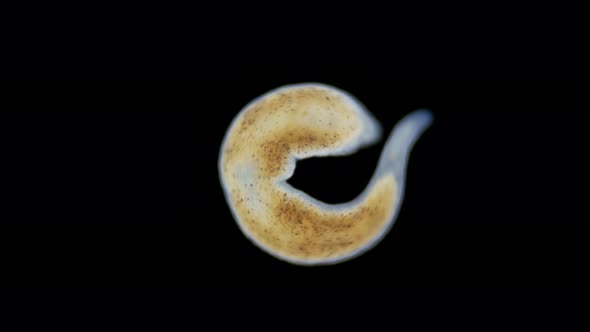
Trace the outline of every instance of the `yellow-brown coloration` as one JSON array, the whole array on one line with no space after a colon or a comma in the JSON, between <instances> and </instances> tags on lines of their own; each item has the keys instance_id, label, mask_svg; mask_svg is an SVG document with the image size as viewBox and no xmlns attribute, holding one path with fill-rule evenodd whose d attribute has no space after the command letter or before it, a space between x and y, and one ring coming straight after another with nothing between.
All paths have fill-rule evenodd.
<instances>
[{"instance_id":1,"label":"yellow-brown coloration","mask_svg":"<svg viewBox=\"0 0 590 332\"><path fill-rule=\"evenodd\" d=\"M366 191L353 202L339 205L324 204L291 187L284 182L293 172L295 159L317 155L340 154L349 152L370 141L376 139L378 130L357 102L341 91L324 85L299 85L276 90L265 95L248 105L234 121L226 136L222 147L219 164L222 182L228 202L240 227L246 236L267 252L286 261L299 264L317 264L334 263L351 257L370 247L386 232L401 198L401 187L393 173L383 173L373 179Z\"/></svg>"},{"instance_id":2,"label":"yellow-brown coloration","mask_svg":"<svg viewBox=\"0 0 590 332\"><path fill-rule=\"evenodd\" d=\"M284 256L313 261L338 258L360 249L367 243L380 234L387 225L390 216L393 210L396 197L393 176L381 180L366 199L359 206L341 211L326 211L304 199L293 195L287 191L275 187L269 193L268 211L252 211L245 202L240 202L239 194L232 195L232 199L236 203L236 211L238 215L246 216L242 227L255 238L263 243L269 250L280 253Z\"/></svg>"},{"instance_id":3,"label":"yellow-brown coloration","mask_svg":"<svg viewBox=\"0 0 590 332\"><path fill-rule=\"evenodd\" d=\"M225 154L224 166L233 164L237 161L251 159L259 161L261 174L270 177L278 175L281 171L281 167L286 166L287 158L291 153L299 153L322 149L331 148L352 138L362 129L360 121L350 105L346 105L341 96L333 92L315 87L305 88L268 96L251 106L238 121L227 140Z\"/></svg>"}]
</instances>

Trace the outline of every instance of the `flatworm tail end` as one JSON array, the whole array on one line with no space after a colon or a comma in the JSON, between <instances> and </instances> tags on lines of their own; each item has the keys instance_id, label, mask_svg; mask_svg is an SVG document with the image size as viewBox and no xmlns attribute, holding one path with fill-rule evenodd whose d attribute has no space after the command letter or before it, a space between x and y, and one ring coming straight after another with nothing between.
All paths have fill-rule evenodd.
<instances>
[{"instance_id":1,"label":"flatworm tail end","mask_svg":"<svg viewBox=\"0 0 590 332\"><path fill-rule=\"evenodd\" d=\"M379 163L377 174L381 175L385 173L393 172L396 181L402 186L404 182L405 174L409 154L413 146L426 129L430 127L433 121L433 116L431 111L427 110L417 110L409 114L399 121L392 131L384 147Z\"/></svg>"}]
</instances>

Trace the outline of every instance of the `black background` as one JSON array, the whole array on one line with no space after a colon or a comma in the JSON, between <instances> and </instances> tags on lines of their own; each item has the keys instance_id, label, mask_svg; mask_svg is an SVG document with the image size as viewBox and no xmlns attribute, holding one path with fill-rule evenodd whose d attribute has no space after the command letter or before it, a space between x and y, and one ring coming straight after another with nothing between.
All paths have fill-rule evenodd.
<instances>
[{"instance_id":1,"label":"black background","mask_svg":"<svg viewBox=\"0 0 590 332\"><path fill-rule=\"evenodd\" d=\"M4 83L1 123L3 213L0 222L2 277L3 286L166 287L268 286L307 287L345 286L364 287L480 286L487 287L508 286L587 287L590 276L585 267L590 251L587 205L587 82L557 81L491 81L395 80L395 76L362 65L302 66L266 66L261 64L228 68L218 73L213 69L191 81L49 81ZM374 249L351 261L326 267L301 267L282 262L259 250L241 234L224 200L216 170L221 140L234 115L253 98L283 84L319 81L348 91L364 103L388 132L402 116L420 107L433 110L435 122L414 147L409 162L405 199L393 230ZM329 203L343 202L354 198L369 181L384 141L349 157L321 158L300 161L290 183Z\"/></svg>"}]
</instances>

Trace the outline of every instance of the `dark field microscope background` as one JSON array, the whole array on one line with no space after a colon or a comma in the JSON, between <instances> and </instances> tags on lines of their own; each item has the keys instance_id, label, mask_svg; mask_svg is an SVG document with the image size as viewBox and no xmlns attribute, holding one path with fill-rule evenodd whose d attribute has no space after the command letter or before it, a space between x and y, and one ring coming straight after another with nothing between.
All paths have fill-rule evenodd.
<instances>
[{"instance_id":1,"label":"dark field microscope background","mask_svg":"<svg viewBox=\"0 0 590 332\"><path fill-rule=\"evenodd\" d=\"M330 286L379 287L589 287L590 274L584 266L590 252L587 206L588 82L546 81L490 81L396 80L354 66L346 76L325 68L293 68L281 71L273 67L252 66L235 69L221 77L209 74L190 81L18 82L4 86L1 125L3 202L0 223L0 256L3 263L2 284L26 287L48 286L99 287L326 287ZM244 237L233 220L219 184L217 165L220 143L232 119L249 101L275 87L301 82L318 82L332 85L355 95L380 122L387 134L402 116L420 107L432 110L435 122L414 147L409 160L404 201L392 231L372 250L350 261L326 267L300 267L280 261L259 250ZM350 201L364 189L375 167L384 141L348 157L316 158L299 161L290 184L327 203Z\"/></svg>"}]
</instances>

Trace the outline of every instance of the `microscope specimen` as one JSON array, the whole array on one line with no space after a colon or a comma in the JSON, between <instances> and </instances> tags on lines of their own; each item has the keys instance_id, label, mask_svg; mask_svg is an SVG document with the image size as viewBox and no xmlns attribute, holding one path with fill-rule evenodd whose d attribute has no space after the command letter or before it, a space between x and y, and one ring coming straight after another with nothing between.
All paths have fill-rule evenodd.
<instances>
[{"instance_id":1,"label":"microscope specimen","mask_svg":"<svg viewBox=\"0 0 590 332\"><path fill-rule=\"evenodd\" d=\"M313 157L347 155L378 141L381 135L381 126L357 99L346 92L325 84L307 83L290 85L275 89L257 98L243 108L234 119L226 133L221 147L218 165L221 183L227 202L238 225L245 236L264 251L277 258L298 265L323 265L339 263L360 255L375 246L391 229L401 205L404 190L406 166L410 151L419 137L432 124L432 114L426 110L417 110L404 117L395 127L385 144L375 171L365 190L352 201L339 204L324 203L293 187L286 182L294 173L296 160Z\"/></svg>"}]
</instances>

